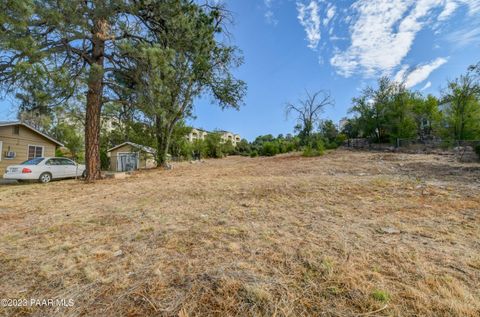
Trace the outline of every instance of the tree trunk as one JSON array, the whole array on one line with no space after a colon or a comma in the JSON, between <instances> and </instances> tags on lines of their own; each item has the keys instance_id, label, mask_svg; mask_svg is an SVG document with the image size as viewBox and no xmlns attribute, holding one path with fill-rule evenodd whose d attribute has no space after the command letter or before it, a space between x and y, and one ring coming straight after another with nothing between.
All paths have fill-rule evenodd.
<instances>
[{"instance_id":1,"label":"tree trunk","mask_svg":"<svg viewBox=\"0 0 480 317\"><path fill-rule=\"evenodd\" d=\"M162 119L157 115L155 119L156 130L157 152L157 163L158 167L168 167L167 159L168 155L169 145L170 147L171 132L167 125L165 128L162 123Z\"/></svg>"},{"instance_id":2,"label":"tree trunk","mask_svg":"<svg viewBox=\"0 0 480 317\"><path fill-rule=\"evenodd\" d=\"M86 171L87 174L86 181L93 181L101 178L100 143L101 110L102 104L103 90L104 61L106 22L103 20L98 20L95 24L92 43L92 63L90 66L90 72L88 82L87 103L86 107L85 130L85 149Z\"/></svg>"}]
</instances>

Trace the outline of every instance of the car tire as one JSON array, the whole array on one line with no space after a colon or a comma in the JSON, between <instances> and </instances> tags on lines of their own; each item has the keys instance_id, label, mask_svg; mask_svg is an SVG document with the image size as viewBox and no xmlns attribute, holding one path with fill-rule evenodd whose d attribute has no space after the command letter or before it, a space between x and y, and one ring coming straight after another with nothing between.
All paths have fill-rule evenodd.
<instances>
[{"instance_id":1,"label":"car tire","mask_svg":"<svg viewBox=\"0 0 480 317\"><path fill-rule=\"evenodd\" d=\"M39 178L39 182L42 183L47 183L51 181L52 179L52 175L50 173L46 172L44 173L42 173Z\"/></svg>"},{"instance_id":2,"label":"car tire","mask_svg":"<svg viewBox=\"0 0 480 317\"><path fill-rule=\"evenodd\" d=\"M82 177L84 180L87 176L87 172L85 171L87 170L83 171L82 176Z\"/></svg>"}]
</instances>

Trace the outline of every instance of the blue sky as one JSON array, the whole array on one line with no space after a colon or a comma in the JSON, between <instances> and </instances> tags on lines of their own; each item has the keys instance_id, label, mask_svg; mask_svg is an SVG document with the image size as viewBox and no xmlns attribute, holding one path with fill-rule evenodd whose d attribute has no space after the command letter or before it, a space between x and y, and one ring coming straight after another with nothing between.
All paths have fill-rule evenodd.
<instances>
[{"instance_id":1,"label":"blue sky","mask_svg":"<svg viewBox=\"0 0 480 317\"><path fill-rule=\"evenodd\" d=\"M248 83L248 90L244 106L239 110L221 110L204 98L197 101L195 107L195 120L190 120L191 125L209 130L222 129L233 131L250 140L259 135L286 133L292 132L295 123L293 119L286 120L284 110L285 102L294 102L305 94L305 90L314 91L322 89L330 90L336 102L335 107L326 109L324 117L337 121L346 116L352 97L357 96L362 88L375 83L375 79L384 74L403 82L410 88L438 95L448 79L452 79L465 71L469 65L480 61L480 0L361 0L355 1L297 0L226 0L227 8L232 11L235 22L229 29L232 43L242 50L245 62L234 74ZM15 119L15 108L10 99L0 101L0 119Z\"/></svg>"}]
</instances>

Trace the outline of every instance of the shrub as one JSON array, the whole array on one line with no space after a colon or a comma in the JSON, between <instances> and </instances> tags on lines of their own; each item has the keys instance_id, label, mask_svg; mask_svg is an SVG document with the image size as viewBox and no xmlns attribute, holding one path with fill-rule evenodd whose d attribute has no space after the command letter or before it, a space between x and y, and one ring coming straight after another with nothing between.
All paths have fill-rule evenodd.
<instances>
[{"instance_id":1,"label":"shrub","mask_svg":"<svg viewBox=\"0 0 480 317\"><path fill-rule=\"evenodd\" d=\"M101 169L103 170L107 170L110 166L110 159L107 154L107 151L103 149L101 149L100 152L100 157Z\"/></svg>"},{"instance_id":2,"label":"shrub","mask_svg":"<svg viewBox=\"0 0 480 317\"><path fill-rule=\"evenodd\" d=\"M338 146L344 145L342 144L348 139L347 135L346 135L342 133L340 133L340 135L339 133L335 139L335 144L336 142Z\"/></svg>"},{"instance_id":3,"label":"shrub","mask_svg":"<svg viewBox=\"0 0 480 317\"><path fill-rule=\"evenodd\" d=\"M63 157L65 156L63 151L59 148L58 147L55 151L55 157Z\"/></svg>"},{"instance_id":4,"label":"shrub","mask_svg":"<svg viewBox=\"0 0 480 317\"><path fill-rule=\"evenodd\" d=\"M205 138L206 156L212 158L221 158L225 156L224 150L224 146L221 141L221 137L220 134L216 133L209 133Z\"/></svg>"},{"instance_id":5,"label":"shrub","mask_svg":"<svg viewBox=\"0 0 480 317\"><path fill-rule=\"evenodd\" d=\"M249 156L253 158L258 156L258 152L257 151L253 151L249 154L251 155Z\"/></svg>"},{"instance_id":6,"label":"shrub","mask_svg":"<svg viewBox=\"0 0 480 317\"><path fill-rule=\"evenodd\" d=\"M376 300L381 302L385 302L389 301L390 297L389 293L385 291L381 290L376 290L372 292L372 297Z\"/></svg>"},{"instance_id":7,"label":"shrub","mask_svg":"<svg viewBox=\"0 0 480 317\"><path fill-rule=\"evenodd\" d=\"M236 149L232 142L229 140L224 143L220 143L222 144L221 151L223 155L232 155L236 154Z\"/></svg>"},{"instance_id":8,"label":"shrub","mask_svg":"<svg viewBox=\"0 0 480 317\"><path fill-rule=\"evenodd\" d=\"M325 141L325 148L328 149L337 149L339 145L335 142L329 142L328 139L326 143Z\"/></svg>"},{"instance_id":9,"label":"shrub","mask_svg":"<svg viewBox=\"0 0 480 317\"><path fill-rule=\"evenodd\" d=\"M277 143L273 142L265 142L262 147L261 154L264 156L274 156L279 153L279 148Z\"/></svg>"},{"instance_id":10,"label":"shrub","mask_svg":"<svg viewBox=\"0 0 480 317\"><path fill-rule=\"evenodd\" d=\"M304 148L302 155L305 157L311 157L320 156L324 154L324 151L322 150L315 149L310 146L308 146Z\"/></svg>"}]
</instances>

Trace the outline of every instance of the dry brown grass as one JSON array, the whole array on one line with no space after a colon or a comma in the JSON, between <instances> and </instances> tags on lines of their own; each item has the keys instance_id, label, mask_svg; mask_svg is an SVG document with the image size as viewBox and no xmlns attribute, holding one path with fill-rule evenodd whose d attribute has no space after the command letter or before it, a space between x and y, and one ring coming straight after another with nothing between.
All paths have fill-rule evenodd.
<instances>
[{"instance_id":1,"label":"dry brown grass","mask_svg":"<svg viewBox=\"0 0 480 317\"><path fill-rule=\"evenodd\" d=\"M180 163L171 171L146 171L124 180L106 180L90 185L72 181L0 187L0 298L74 298L75 306L67 308L0 308L0 314L12 316L237 316L480 316L480 168L478 164L460 164L441 156L350 152L340 150L318 158L306 158L288 155L271 158L230 158L195 164ZM400 233L387 233L391 228Z\"/></svg>"}]
</instances>

